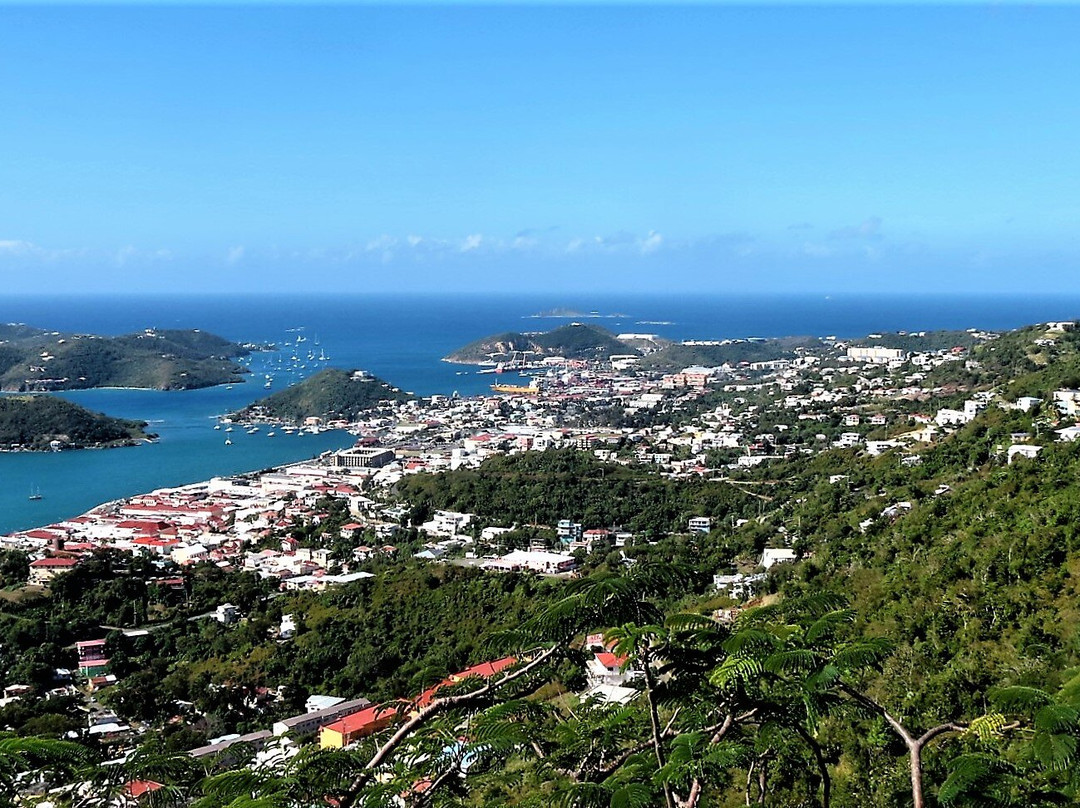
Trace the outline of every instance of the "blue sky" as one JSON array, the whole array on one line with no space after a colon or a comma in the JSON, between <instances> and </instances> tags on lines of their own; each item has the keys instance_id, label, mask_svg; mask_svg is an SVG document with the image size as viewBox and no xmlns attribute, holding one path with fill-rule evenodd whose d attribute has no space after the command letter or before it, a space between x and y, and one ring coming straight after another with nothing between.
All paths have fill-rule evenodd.
<instances>
[{"instance_id":1,"label":"blue sky","mask_svg":"<svg viewBox=\"0 0 1080 808\"><path fill-rule=\"evenodd\" d=\"M999 4L875 6L598 4L510 6L313 4L0 6L0 278L9 291L268 289L429 290L854 291L1080 291L1080 8Z\"/></svg>"}]
</instances>

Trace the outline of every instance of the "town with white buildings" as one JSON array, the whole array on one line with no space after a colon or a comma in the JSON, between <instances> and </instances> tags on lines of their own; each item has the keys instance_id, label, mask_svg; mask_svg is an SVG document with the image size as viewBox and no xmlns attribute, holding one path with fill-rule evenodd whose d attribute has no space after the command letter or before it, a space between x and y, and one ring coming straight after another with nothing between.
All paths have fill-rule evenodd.
<instances>
[{"instance_id":1,"label":"town with white buildings","mask_svg":"<svg viewBox=\"0 0 1080 808\"><path fill-rule=\"evenodd\" d=\"M182 582L185 569L208 562L225 571L254 573L281 591L323 591L374 577L370 562L410 555L422 563L475 565L494 575L511 572L573 577L584 555L598 549L633 546L636 536L617 525L584 525L576 512L549 527L556 543L506 550L499 538L518 526L480 521L474 514L437 511L414 529L420 543L402 544L410 503L398 501L394 486L406 476L475 467L496 455L570 447L590 453L603 462L643 465L661 476L737 479L758 467L828 450L856 451L870 458L892 453L902 465L918 465L923 451L992 407L1042 413L1049 431L1016 433L999 448L1002 462L1035 461L1046 440L1073 441L1080 437L1080 389L1045 390L1040 396L1007 397L1000 389L970 390L959 384L933 382L937 368L976 370L969 346L994 341L995 333L968 332L965 344L918 351L823 340L821 351L798 351L790 358L706 368L693 366L675 374L634 373L632 360L553 365L538 392L465 398L436 396L383 407L353 423L321 425L347 428L358 437L353 447L280 468L164 489L101 505L81 515L0 538L0 549L25 551L30 557L28 585L44 587L103 548L139 555L154 561L163 584ZM218 738L192 755L216 754L240 739L271 747L275 738L318 734L323 746L343 746L394 721L400 710L337 696L319 696L304 715L254 735ZM712 585L734 605L717 611L716 619L729 620L759 591L772 568L798 560L792 536L780 534L769 548L739 568L716 569ZM588 638L588 696L616 704L634 697L636 673L596 635ZM332 538L349 552L302 545L291 533L298 526L318 526L336 505L349 515ZM90 638L78 644L80 676L108 685L104 640ZM683 532L689 535L734 528L704 513L688 519ZM223 602L210 617L228 626L244 618L235 606ZM493 676L515 660L502 660L452 678ZM1046 341L1073 330L1072 322L1046 324ZM909 501L887 505L877 518L888 519L912 507ZM292 615L286 615L278 632L283 642L296 633ZM114 735L131 730L105 721L94 731ZM14 684L4 699L25 696Z\"/></svg>"}]
</instances>

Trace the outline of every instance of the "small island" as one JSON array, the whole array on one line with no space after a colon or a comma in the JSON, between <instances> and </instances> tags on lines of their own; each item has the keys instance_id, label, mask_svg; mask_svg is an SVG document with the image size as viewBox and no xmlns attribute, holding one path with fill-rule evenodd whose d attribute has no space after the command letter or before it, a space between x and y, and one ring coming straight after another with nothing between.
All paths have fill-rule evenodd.
<instances>
[{"instance_id":1,"label":"small island","mask_svg":"<svg viewBox=\"0 0 1080 808\"><path fill-rule=\"evenodd\" d=\"M625 335L621 337L606 329L592 324L572 323L549 331L529 333L507 332L486 337L468 344L445 357L444 361L463 364L495 365L508 362L523 363L534 362L549 357L592 360L606 358L612 355L641 355L650 347L655 348L664 343L651 335Z\"/></svg>"},{"instance_id":2,"label":"small island","mask_svg":"<svg viewBox=\"0 0 1080 808\"><path fill-rule=\"evenodd\" d=\"M82 448L103 448L134 445L138 442L156 437L145 432L146 422L121 419L93 412L81 406L57 397L45 395L0 396L0 451L53 451Z\"/></svg>"},{"instance_id":3,"label":"small island","mask_svg":"<svg viewBox=\"0 0 1080 808\"><path fill-rule=\"evenodd\" d=\"M620 313L602 314L598 311L594 310L589 312L585 312L577 309L564 307L554 307L556 308L547 309L528 316L530 319L553 318L596 318L625 319L628 315Z\"/></svg>"},{"instance_id":4,"label":"small island","mask_svg":"<svg viewBox=\"0 0 1080 808\"><path fill-rule=\"evenodd\" d=\"M320 421L354 420L360 412L375 408L385 403L407 401L413 397L385 381L362 370L344 370L331 368L322 371L299 383L256 402L229 416L230 420L242 422L301 423L314 417Z\"/></svg>"},{"instance_id":5,"label":"small island","mask_svg":"<svg viewBox=\"0 0 1080 808\"><path fill-rule=\"evenodd\" d=\"M0 324L0 390L11 392L41 392L111 387L174 390L194 389L241 381L247 369L233 360L250 353L254 346L235 343L221 337L197 330L172 330L150 329L132 334L110 337L49 331L20 324Z\"/></svg>"}]
</instances>

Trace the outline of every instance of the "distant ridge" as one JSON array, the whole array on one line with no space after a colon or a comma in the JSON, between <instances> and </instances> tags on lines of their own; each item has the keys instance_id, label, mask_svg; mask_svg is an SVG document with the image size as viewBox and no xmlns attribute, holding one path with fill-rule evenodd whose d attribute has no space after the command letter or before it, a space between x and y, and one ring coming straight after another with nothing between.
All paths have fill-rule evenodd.
<instances>
[{"instance_id":1,"label":"distant ridge","mask_svg":"<svg viewBox=\"0 0 1080 808\"><path fill-rule=\"evenodd\" d=\"M26 392L116 387L168 390L193 389L239 381L248 370L231 360L249 353L251 348L199 330L168 330L148 329L142 332L112 337L49 331L20 324L0 324L0 390Z\"/></svg>"},{"instance_id":2,"label":"distant ridge","mask_svg":"<svg viewBox=\"0 0 1080 808\"><path fill-rule=\"evenodd\" d=\"M531 361L556 356L572 359L604 359L611 355L641 355L642 351L627 341L618 339L611 331L593 324L573 323L548 331L532 333L506 332L476 340L444 357L445 361L466 364L495 364L521 359L523 355Z\"/></svg>"}]
</instances>

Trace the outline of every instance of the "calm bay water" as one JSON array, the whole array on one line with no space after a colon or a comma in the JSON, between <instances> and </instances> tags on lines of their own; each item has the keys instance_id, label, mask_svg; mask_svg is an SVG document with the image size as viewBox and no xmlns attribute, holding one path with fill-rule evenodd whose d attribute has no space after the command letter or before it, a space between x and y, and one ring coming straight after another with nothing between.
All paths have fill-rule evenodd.
<instances>
[{"instance_id":1,"label":"calm bay water","mask_svg":"<svg viewBox=\"0 0 1080 808\"><path fill-rule=\"evenodd\" d=\"M875 331L977 328L1005 329L1040 321L1080 317L1080 296L884 296L714 296L656 297L605 295L579 296L265 296L221 295L112 297L0 296L0 321L82 333L120 334L149 328L197 328L240 341L277 343L282 353L254 355L248 383L188 392L93 390L65 394L69 399L101 412L149 421L161 441L133 448L38 454L0 454L0 534L79 514L98 503L150 490L296 461L351 443L347 433L298 436L232 433L233 446L225 446L223 432L213 430L215 416L240 407L267 394L262 384L266 371L274 375L274 390L326 366L364 368L417 395L486 392L491 378L439 359L464 343L500 331L546 330L576 318L533 318L529 316L556 307L625 316L588 319L615 332L655 333L674 339L801 335L861 336ZM290 375L277 367L276 360L295 354L307 367ZM28 501L31 488L41 489L42 501ZM323 352L326 362L306 358Z\"/></svg>"}]
</instances>

